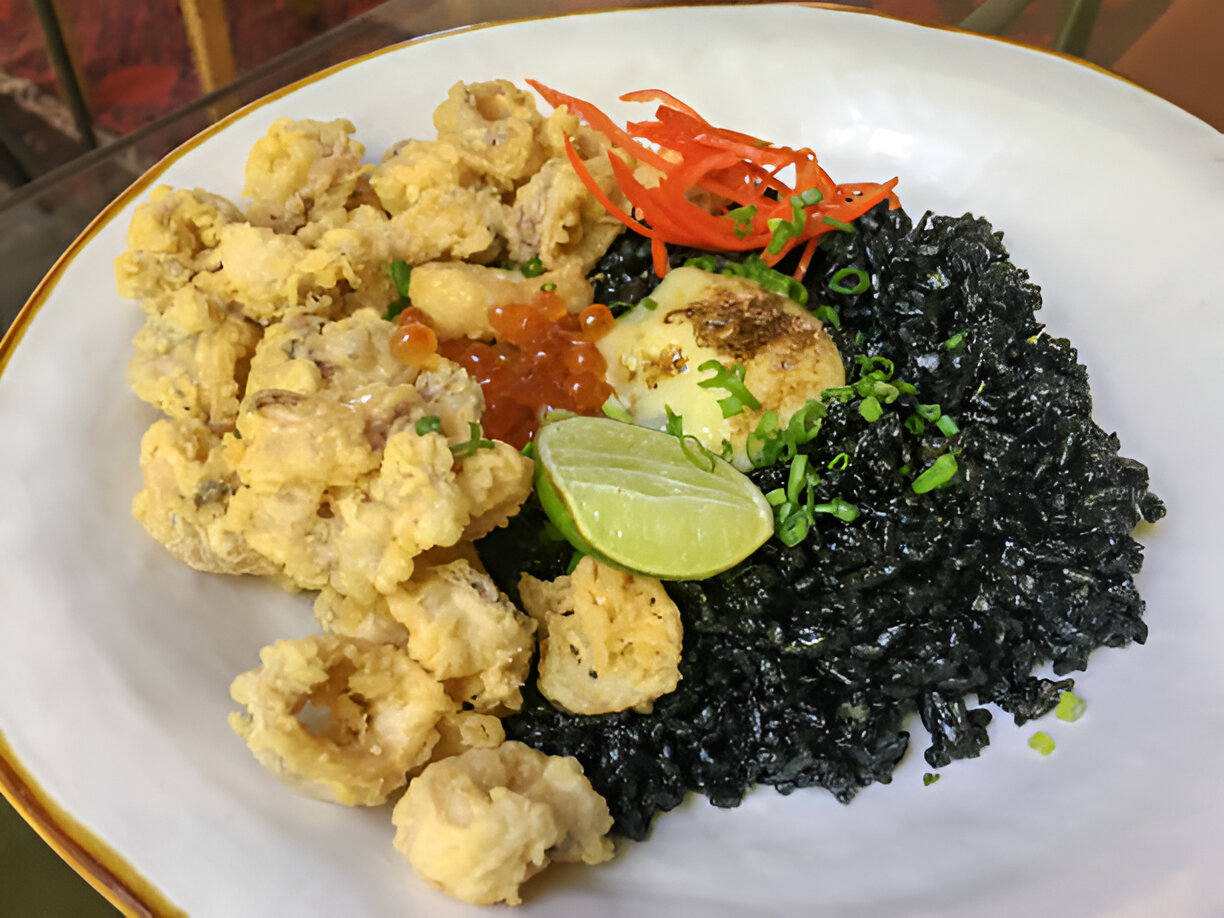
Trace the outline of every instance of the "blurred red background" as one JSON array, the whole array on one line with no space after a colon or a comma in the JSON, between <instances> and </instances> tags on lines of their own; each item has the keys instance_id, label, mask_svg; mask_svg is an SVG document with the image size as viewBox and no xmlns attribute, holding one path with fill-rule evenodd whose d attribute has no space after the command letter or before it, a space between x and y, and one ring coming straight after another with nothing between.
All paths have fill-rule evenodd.
<instances>
[{"instance_id":1,"label":"blurred red background","mask_svg":"<svg viewBox=\"0 0 1224 918\"><path fill-rule=\"evenodd\" d=\"M61 0L55 4L68 45L81 71L79 76L95 123L102 131L126 134L198 97L201 90L192 60L180 6L175 0L146 0L140 4L125 0ZM227 5L236 70L242 74L357 14L378 5L379 0L248 0ZM0 71L30 80L47 93L57 93L55 74L44 46L43 34L35 10L29 0L0 0Z\"/></svg>"}]
</instances>

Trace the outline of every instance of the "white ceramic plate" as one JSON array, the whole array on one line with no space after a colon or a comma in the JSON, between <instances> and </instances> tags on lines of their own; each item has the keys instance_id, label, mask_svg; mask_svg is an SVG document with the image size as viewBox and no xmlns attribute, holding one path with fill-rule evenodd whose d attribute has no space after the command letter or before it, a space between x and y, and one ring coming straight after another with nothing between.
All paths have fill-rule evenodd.
<instances>
[{"instance_id":1,"label":"white ceramic plate","mask_svg":"<svg viewBox=\"0 0 1224 918\"><path fill-rule=\"evenodd\" d=\"M428 135L431 111L455 80L532 77L604 104L617 117L639 112L613 101L623 90L669 88L716 122L817 150L832 174L852 180L899 176L907 209L988 215L1046 294L1044 321L1077 344L1092 374L1099 423L1120 432L1124 452L1147 463L1170 516L1145 537L1149 560L1140 579L1152 634L1146 646L1097 653L1079 685L1090 711L1079 723L1042 723L1059 745L1047 759L1026 748L1027 735L997 716L983 758L947 767L938 785L922 786L923 761L913 748L890 785L870 788L846 808L818 789L786 798L764 789L730 812L697 799L659 820L652 841L625 846L614 863L595 869L558 869L529 888L527 915L700 915L1127 916L1224 914L1224 798L1218 776L1224 745L1224 617L1219 614L1219 521L1224 518L1219 359L1224 343L1224 138L1209 127L1125 82L1049 53L867 15L797 7L705 8L592 15L507 25L438 37L375 56L250 109L158 167L157 181L239 196L245 153L275 117L351 118L373 157L398 138ZM21 780L80 821L68 836L94 836L139 900L166 901L197 916L462 915L469 910L426 888L393 850L388 812L347 810L297 797L263 772L226 724L229 683L271 639L314 631L307 600L252 582L197 574L173 561L128 514L138 484L138 440L153 414L128 391L123 372L140 311L114 294L111 266L144 183L115 207L59 267L8 341L0 394L0 476L8 491L0 536L0 729L7 744L9 794Z\"/></svg>"}]
</instances>

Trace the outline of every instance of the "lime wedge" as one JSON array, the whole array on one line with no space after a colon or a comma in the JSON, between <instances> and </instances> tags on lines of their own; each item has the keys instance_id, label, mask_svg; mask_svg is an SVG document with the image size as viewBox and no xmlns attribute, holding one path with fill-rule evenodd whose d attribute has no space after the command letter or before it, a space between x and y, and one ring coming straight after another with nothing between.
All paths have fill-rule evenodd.
<instances>
[{"instance_id":1,"label":"lime wedge","mask_svg":"<svg viewBox=\"0 0 1224 918\"><path fill-rule=\"evenodd\" d=\"M604 418L571 417L542 426L536 437L536 489L547 515L578 550L622 568L663 579L703 579L731 567L755 551L774 531L773 511L761 492L748 478L725 461L708 455L712 471L689 460L676 436Z\"/></svg>"}]
</instances>

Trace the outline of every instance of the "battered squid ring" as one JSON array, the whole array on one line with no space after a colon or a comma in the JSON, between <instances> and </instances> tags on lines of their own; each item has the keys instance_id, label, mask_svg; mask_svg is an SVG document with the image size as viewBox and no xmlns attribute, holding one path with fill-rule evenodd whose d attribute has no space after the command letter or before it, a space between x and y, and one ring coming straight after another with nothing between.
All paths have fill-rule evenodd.
<instances>
[{"instance_id":1,"label":"battered squid ring","mask_svg":"<svg viewBox=\"0 0 1224 918\"><path fill-rule=\"evenodd\" d=\"M426 762L439 738L437 722L456 707L441 685L403 651L393 646L327 634L277 642L261 650L261 666L235 678L230 695L248 711L230 714L230 723L264 767L297 791L312 797L351 806L380 804L407 782L406 773Z\"/></svg>"},{"instance_id":2,"label":"battered squid ring","mask_svg":"<svg viewBox=\"0 0 1224 918\"><path fill-rule=\"evenodd\" d=\"M613 857L614 843L606 836L614 823L605 800L593 789L576 758L549 755L513 740L492 748L475 748L430 764L410 785L393 810L392 820L397 829L394 844L427 883L466 902L483 906L496 903L521 904L520 886L553 862L599 863Z\"/></svg>"}]
</instances>

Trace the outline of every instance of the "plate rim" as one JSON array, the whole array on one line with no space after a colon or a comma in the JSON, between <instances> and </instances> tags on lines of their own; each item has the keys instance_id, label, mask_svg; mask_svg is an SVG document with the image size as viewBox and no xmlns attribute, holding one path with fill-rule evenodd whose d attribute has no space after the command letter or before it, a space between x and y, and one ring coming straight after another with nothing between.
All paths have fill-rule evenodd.
<instances>
[{"instance_id":1,"label":"plate rim","mask_svg":"<svg viewBox=\"0 0 1224 918\"><path fill-rule=\"evenodd\" d=\"M365 61L435 40L515 24L634 12L664 11L702 7L796 7L876 17L915 28L951 33L974 40L986 40L1069 62L1142 92L1173 115L1220 134L1213 126L1143 86L1100 65L1072 55L1008 37L972 32L956 25L910 21L873 9L820 0L740 0L697 2L582 10L479 22L405 39L342 61L291 82L244 105L205 128L163 156L102 209L60 255L35 288L0 339L0 378L22 338L75 258L127 205L137 198L180 159L232 125L278 99ZM148 918L186 914L120 854L51 797L22 763L8 742L0 724L0 794L58 856L123 915Z\"/></svg>"}]
</instances>

